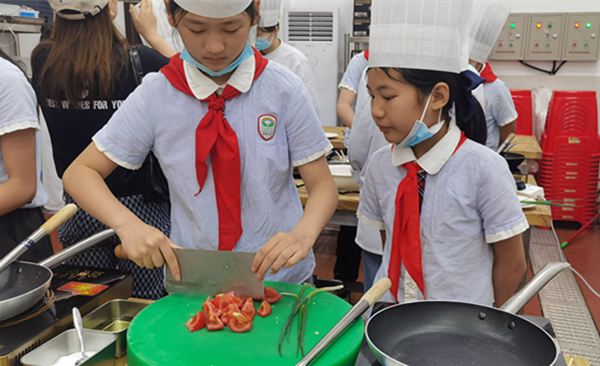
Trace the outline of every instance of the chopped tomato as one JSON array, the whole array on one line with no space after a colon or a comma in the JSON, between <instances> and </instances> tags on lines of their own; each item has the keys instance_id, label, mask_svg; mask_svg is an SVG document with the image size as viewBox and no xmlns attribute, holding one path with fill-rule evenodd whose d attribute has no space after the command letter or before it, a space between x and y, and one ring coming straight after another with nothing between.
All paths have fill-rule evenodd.
<instances>
[{"instance_id":1,"label":"chopped tomato","mask_svg":"<svg viewBox=\"0 0 600 366\"><path fill-rule=\"evenodd\" d=\"M265 298L264 300L271 304L276 302L280 300L282 297L273 287L269 286L270 287L265 287Z\"/></svg>"},{"instance_id":2,"label":"chopped tomato","mask_svg":"<svg viewBox=\"0 0 600 366\"><path fill-rule=\"evenodd\" d=\"M205 314L207 316L210 311L214 312L217 317L219 317L223 314L222 310L213 305L209 296L205 302L203 303L202 307Z\"/></svg>"},{"instance_id":3,"label":"chopped tomato","mask_svg":"<svg viewBox=\"0 0 600 366\"><path fill-rule=\"evenodd\" d=\"M223 294L217 294L214 299L211 300L211 303L217 308L223 310L231 303L231 300Z\"/></svg>"},{"instance_id":4,"label":"chopped tomato","mask_svg":"<svg viewBox=\"0 0 600 366\"><path fill-rule=\"evenodd\" d=\"M240 306L240 309L243 305L245 300L241 298L237 297L234 291L232 291L223 295L228 299L228 301L231 303L236 303L239 308Z\"/></svg>"},{"instance_id":5,"label":"chopped tomato","mask_svg":"<svg viewBox=\"0 0 600 366\"><path fill-rule=\"evenodd\" d=\"M207 330L218 330L224 328L224 325L220 318L216 315L212 309L210 309L208 313L206 315L206 326Z\"/></svg>"},{"instance_id":6,"label":"chopped tomato","mask_svg":"<svg viewBox=\"0 0 600 366\"><path fill-rule=\"evenodd\" d=\"M230 314L230 317L228 322L228 326L231 331L239 333L249 331L252 327L252 320L245 315L241 312L234 312Z\"/></svg>"},{"instance_id":7,"label":"chopped tomato","mask_svg":"<svg viewBox=\"0 0 600 366\"><path fill-rule=\"evenodd\" d=\"M241 312L245 315L252 320L255 316L255 311L254 304L252 298L248 298L244 303L242 307L241 308Z\"/></svg>"},{"instance_id":8,"label":"chopped tomato","mask_svg":"<svg viewBox=\"0 0 600 366\"><path fill-rule=\"evenodd\" d=\"M233 303L231 305L230 303L224 311L223 310L223 315L221 316L221 320L224 324L228 324L229 318L232 313L236 312L240 312L240 310L237 305L238 304Z\"/></svg>"},{"instance_id":9,"label":"chopped tomato","mask_svg":"<svg viewBox=\"0 0 600 366\"><path fill-rule=\"evenodd\" d=\"M199 311L196 315L186 322L185 326L188 328L190 332L193 332L201 329L204 328L205 324L205 316L203 312Z\"/></svg>"},{"instance_id":10,"label":"chopped tomato","mask_svg":"<svg viewBox=\"0 0 600 366\"><path fill-rule=\"evenodd\" d=\"M263 301L261 304L260 308L258 309L257 314L262 317L266 317L267 316L272 312L272 308L270 304L266 301Z\"/></svg>"}]
</instances>

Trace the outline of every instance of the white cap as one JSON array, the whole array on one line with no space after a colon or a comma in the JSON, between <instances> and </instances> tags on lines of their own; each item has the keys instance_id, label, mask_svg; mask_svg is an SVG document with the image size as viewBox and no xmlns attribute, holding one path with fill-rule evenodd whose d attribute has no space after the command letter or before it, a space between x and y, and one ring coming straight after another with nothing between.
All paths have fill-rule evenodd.
<instances>
[{"instance_id":1,"label":"white cap","mask_svg":"<svg viewBox=\"0 0 600 366\"><path fill-rule=\"evenodd\" d=\"M474 21L470 33L471 44L470 49L469 58L475 61L482 63L487 62L488 57L491 52L504 25L510 14L511 8L507 5L495 0L481 1L475 1L473 17Z\"/></svg>"},{"instance_id":2,"label":"white cap","mask_svg":"<svg viewBox=\"0 0 600 366\"><path fill-rule=\"evenodd\" d=\"M59 17L71 20L81 20L95 16L105 8L109 1L110 0L48 0L49 4Z\"/></svg>"},{"instance_id":3,"label":"white cap","mask_svg":"<svg viewBox=\"0 0 600 366\"><path fill-rule=\"evenodd\" d=\"M260 7L260 19L259 26L265 28L272 27L276 26L279 22L280 18L282 1L280 0L261 0Z\"/></svg>"},{"instance_id":4,"label":"white cap","mask_svg":"<svg viewBox=\"0 0 600 366\"><path fill-rule=\"evenodd\" d=\"M392 67L443 71L457 73L466 70L468 63L469 40L468 33L470 29L473 0L373 0L371 16L369 67Z\"/></svg>"},{"instance_id":5,"label":"white cap","mask_svg":"<svg viewBox=\"0 0 600 366\"><path fill-rule=\"evenodd\" d=\"M221 19L231 17L242 13L254 0L174 0L176 4L188 12L198 15L210 18Z\"/></svg>"}]
</instances>

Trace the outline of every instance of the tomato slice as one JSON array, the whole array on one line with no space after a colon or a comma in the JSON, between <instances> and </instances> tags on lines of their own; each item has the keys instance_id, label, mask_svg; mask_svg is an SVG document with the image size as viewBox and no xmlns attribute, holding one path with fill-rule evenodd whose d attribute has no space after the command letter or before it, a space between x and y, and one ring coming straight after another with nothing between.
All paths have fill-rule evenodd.
<instances>
[{"instance_id":1,"label":"tomato slice","mask_svg":"<svg viewBox=\"0 0 600 366\"><path fill-rule=\"evenodd\" d=\"M272 313L272 308L270 304L266 301L263 301L260 307L257 312L258 316L265 317Z\"/></svg>"},{"instance_id":2,"label":"tomato slice","mask_svg":"<svg viewBox=\"0 0 600 366\"><path fill-rule=\"evenodd\" d=\"M205 315L208 316L208 314L211 310L218 318L222 315L223 311L215 306L211 301L210 297L210 295L204 303L203 303L202 307Z\"/></svg>"},{"instance_id":3,"label":"tomato slice","mask_svg":"<svg viewBox=\"0 0 600 366\"><path fill-rule=\"evenodd\" d=\"M245 315L241 312L234 312L230 314L228 326L231 331L238 333L249 331L252 327L252 320Z\"/></svg>"},{"instance_id":4,"label":"tomato slice","mask_svg":"<svg viewBox=\"0 0 600 366\"><path fill-rule=\"evenodd\" d=\"M188 328L190 332L193 332L201 329L204 328L205 324L205 316L203 312L199 311L196 315L186 322L185 326Z\"/></svg>"},{"instance_id":5,"label":"tomato slice","mask_svg":"<svg viewBox=\"0 0 600 366\"><path fill-rule=\"evenodd\" d=\"M273 287L269 286L270 287L265 287L265 298L264 300L271 304L276 302L280 300L282 297Z\"/></svg>"},{"instance_id":6,"label":"tomato slice","mask_svg":"<svg viewBox=\"0 0 600 366\"><path fill-rule=\"evenodd\" d=\"M245 301L244 299L237 297L234 291L231 291L231 292L224 294L224 295L230 303L236 303L238 307L242 307Z\"/></svg>"},{"instance_id":7,"label":"tomato slice","mask_svg":"<svg viewBox=\"0 0 600 366\"><path fill-rule=\"evenodd\" d=\"M225 326L221 320L214 312L211 308L208 313L206 315L206 326L207 330L216 330L223 329Z\"/></svg>"},{"instance_id":8,"label":"tomato slice","mask_svg":"<svg viewBox=\"0 0 600 366\"><path fill-rule=\"evenodd\" d=\"M211 303L217 308L223 310L232 302L223 294L217 294L214 299L211 300Z\"/></svg>"},{"instance_id":9,"label":"tomato slice","mask_svg":"<svg viewBox=\"0 0 600 366\"><path fill-rule=\"evenodd\" d=\"M231 304L229 304L227 308L223 311L223 315L221 317L221 321L225 324L227 325L229 320L230 315L235 312L240 312L240 310L237 305L238 304L233 303Z\"/></svg>"},{"instance_id":10,"label":"tomato slice","mask_svg":"<svg viewBox=\"0 0 600 366\"><path fill-rule=\"evenodd\" d=\"M241 308L241 312L245 315L252 320L255 316L255 311L254 304L252 298L247 298L249 299L246 299L242 307Z\"/></svg>"}]
</instances>

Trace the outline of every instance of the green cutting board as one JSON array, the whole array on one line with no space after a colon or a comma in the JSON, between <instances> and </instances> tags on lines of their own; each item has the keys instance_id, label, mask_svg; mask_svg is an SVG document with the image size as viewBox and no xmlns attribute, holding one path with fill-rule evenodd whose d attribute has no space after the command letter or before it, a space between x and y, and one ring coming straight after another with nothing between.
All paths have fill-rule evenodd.
<instances>
[{"instance_id":1,"label":"green cutting board","mask_svg":"<svg viewBox=\"0 0 600 366\"><path fill-rule=\"evenodd\" d=\"M272 305L273 311L266 319L257 315L254 319L252 329L244 333L235 333L226 328L216 331L207 331L206 328L192 333L185 327L185 322L201 310L201 306L208 296L202 295L172 294L148 306L134 318L128 329L127 338L128 366L135 366L183 366L204 365L219 366L293 366L303 357L296 353L298 326L296 317L291 332L289 342L284 340L282 351L283 357L278 354L278 342L284 324L291 312L295 297L285 296L278 302ZM351 308L349 304L338 297L329 293L324 292L313 296L308 311L305 338L305 351L312 349L325 335ZM357 320L327 349L310 366L351 366L355 363L364 335L364 323L362 319ZM277 282L265 282L265 286L273 286L277 291L298 294L302 286L294 284ZM254 302L256 310L260 303Z\"/></svg>"}]
</instances>

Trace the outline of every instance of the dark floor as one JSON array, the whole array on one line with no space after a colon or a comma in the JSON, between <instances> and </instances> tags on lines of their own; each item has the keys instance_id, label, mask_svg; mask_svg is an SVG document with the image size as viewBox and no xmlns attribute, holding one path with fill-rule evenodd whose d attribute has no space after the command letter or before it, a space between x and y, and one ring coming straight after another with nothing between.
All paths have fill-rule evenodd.
<instances>
[{"instance_id":1,"label":"dark floor","mask_svg":"<svg viewBox=\"0 0 600 366\"><path fill-rule=\"evenodd\" d=\"M596 291L600 293L600 227L596 226L593 232L583 232L574 239L570 243L565 249L565 253L572 266L585 277L588 282ZM324 230L315 244L314 249L317 262L315 273L318 278L333 279L333 269L335 264L338 227L331 225ZM578 278L581 289L596 323L597 328L600 324L600 298L596 297ZM577 231L579 225L573 225L569 223L557 223L556 228L557 234L561 242L566 240ZM525 310L526 315L542 316L539 300L537 296L526 305ZM51 235L55 251L61 250L57 232ZM361 293L354 293L350 302L355 303L360 299ZM358 281L362 282L362 267ZM529 268L529 278L533 277Z\"/></svg>"}]
</instances>

